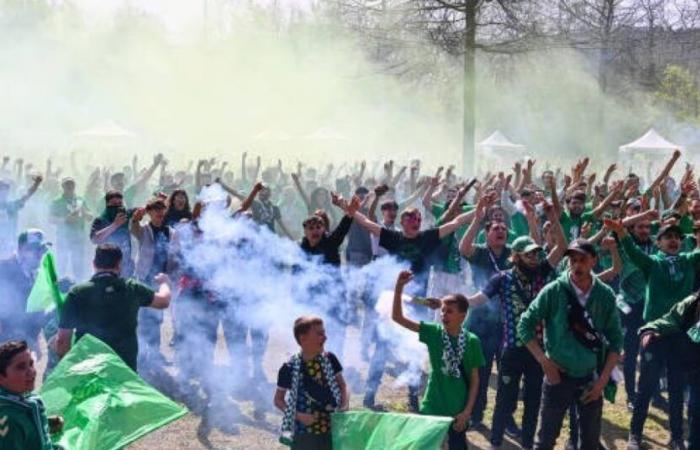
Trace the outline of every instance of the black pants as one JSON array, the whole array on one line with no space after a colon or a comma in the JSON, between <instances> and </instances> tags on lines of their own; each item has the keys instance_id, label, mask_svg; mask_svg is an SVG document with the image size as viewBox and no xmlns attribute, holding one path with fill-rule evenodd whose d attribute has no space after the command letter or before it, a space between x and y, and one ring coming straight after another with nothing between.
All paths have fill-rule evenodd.
<instances>
[{"instance_id":1,"label":"black pants","mask_svg":"<svg viewBox=\"0 0 700 450\"><path fill-rule=\"evenodd\" d=\"M498 381L498 387L492 425L491 442L495 447L502 444L504 432L517 406L520 388L520 379L524 378L523 392L524 396L524 411L522 425L522 447L532 448L533 444L541 398L543 373L540 365L525 347L511 347L503 351L499 368Z\"/></svg>"},{"instance_id":2,"label":"black pants","mask_svg":"<svg viewBox=\"0 0 700 450\"><path fill-rule=\"evenodd\" d=\"M451 426L448 434L448 450L465 450L469 447L466 442L466 432L459 432L455 431Z\"/></svg>"},{"instance_id":3,"label":"black pants","mask_svg":"<svg viewBox=\"0 0 700 450\"><path fill-rule=\"evenodd\" d=\"M683 362L684 350L689 350L688 339L683 333L665 336L651 342L641 353L640 373L637 396L635 400L633 413L630 428L630 434L641 438L651 398L658 389L660 376L664 368L666 369L668 383L669 405L669 417L671 436L675 441L683 438L683 394L685 386L685 374Z\"/></svg>"},{"instance_id":4,"label":"black pants","mask_svg":"<svg viewBox=\"0 0 700 450\"><path fill-rule=\"evenodd\" d=\"M485 365L479 368L479 389L472 416L472 422L482 422L487 403L487 393L492 370L493 363L497 362L499 351L502 341L502 329L496 323L492 326L474 327L472 332L480 339L485 361Z\"/></svg>"},{"instance_id":5,"label":"black pants","mask_svg":"<svg viewBox=\"0 0 700 450\"><path fill-rule=\"evenodd\" d=\"M543 384L541 409L540 414L540 426L536 443L534 448L540 450L553 450L561 430L563 420L571 405L575 405L578 414L579 434L579 450L597 450L599 445L603 401L602 397L594 402L584 404L579 400L593 380L592 376L580 378L574 378L561 373L561 382L555 385L550 384L545 380Z\"/></svg>"},{"instance_id":6,"label":"black pants","mask_svg":"<svg viewBox=\"0 0 700 450\"><path fill-rule=\"evenodd\" d=\"M700 380L695 377L695 380L692 380L690 386L690 393L688 405L688 419L689 429L688 450L700 450Z\"/></svg>"},{"instance_id":7,"label":"black pants","mask_svg":"<svg viewBox=\"0 0 700 450\"><path fill-rule=\"evenodd\" d=\"M638 333L639 328L644 324L643 317L644 302L640 302L635 304L630 305L631 311L627 314L621 314L622 324L624 328L624 361L623 365L624 381L628 402L633 402L636 397L636 378L637 366L640 344L640 339Z\"/></svg>"},{"instance_id":8,"label":"black pants","mask_svg":"<svg viewBox=\"0 0 700 450\"><path fill-rule=\"evenodd\" d=\"M291 446L291 450L332 450L332 443L331 434L324 434L320 435L312 434L302 434L294 437L294 441Z\"/></svg>"}]
</instances>

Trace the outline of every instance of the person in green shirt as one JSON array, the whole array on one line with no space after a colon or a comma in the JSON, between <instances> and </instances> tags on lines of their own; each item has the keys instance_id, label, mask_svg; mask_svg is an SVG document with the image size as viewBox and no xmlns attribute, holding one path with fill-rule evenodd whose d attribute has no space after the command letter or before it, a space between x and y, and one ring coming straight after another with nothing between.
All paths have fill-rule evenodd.
<instances>
[{"instance_id":1,"label":"person in green shirt","mask_svg":"<svg viewBox=\"0 0 700 450\"><path fill-rule=\"evenodd\" d=\"M37 373L32 355L26 341L8 341L0 344L0 450L58 450L62 448L51 443L50 431L57 434L62 429L63 423L62 418L58 417L48 418L41 398L33 393Z\"/></svg>"},{"instance_id":2,"label":"person in green shirt","mask_svg":"<svg viewBox=\"0 0 700 450\"><path fill-rule=\"evenodd\" d=\"M402 305L403 288L414 278L410 271L402 271L399 275L396 283L392 313L392 320L407 329L419 334L419 338L428 348L431 369L426 389L420 407L420 414L454 417L454 422L449 432L449 450L465 450L467 447L465 434L478 392L479 379L478 368L484 364L484 360L479 340L476 336L468 332L463 326L468 307L467 299L459 294L445 296L440 301L442 325L425 322L417 322L404 316Z\"/></svg>"},{"instance_id":3,"label":"person in green shirt","mask_svg":"<svg viewBox=\"0 0 700 450\"><path fill-rule=\"evenodd\" d=\"M597 449L599 444L603 401L602 395L617 364L622 346L622 331L613 291L592 273L597 261L596 247L588 241L579 239L572 242L565 253L569 258L569 270L543 288L521 317L517 329L518 336L542 367L545 377L542 394L538 436L534 449L553 449L562 427L563 418L573 404L578 412L579 449ZM544 321L544 351L537 336L537 325Z\"/></svg>"},{"instance_id":4,"label":"person in green shirt","mask_svg":"<svg viewBox=\"0 0 700 450\"><path fill-rule=\"evenodd\" d=\"M583 191L574 191L571 196L566 199L566 203L567 209L561 213L560 220L565 236L569 242L580 237L582 226L586 223L594 224L600 220L603 214L615 198L621 194L623 186L623 182L617 182L612 187L609 194L594 208L590 210L586 211L586 193ZM552 200L558 208L558 200L555 195Z\"/></svg>"},{"instance_id":5,"label":"person in green shirt","mask_svg":"<svg viewBox=\"0 0 700 450\"><path fill-rule=\"evenodd\" d=\"M76 279L81 279L84 274L86 238L86 223L93 218L83 198L76 195L76 184L74 178L64 178L61 185L63 191L61 196L52 201L50 208L51 221L56 225L57 264L65 270L70 267L72 271L72 276Z\"/></svg>"},{"instance_id":6,"label":"person in green shirt","mask_svg":"<svg viewBox=\"0 0 700 450\"><path fill-rule=\"evenodd\" d=\"M70 350L74 330L78 339L85 334L91 334L109 345L132 370L137 371L138 340L137 335L138 315L140 307L150 307L163 310L169 306L171 297L170 282L167 275L160 273L153 278L158 288L157 292L133 279L125 279L120 276L122 253L118 246L103 244L97 247L93 264L96 273L88 282L76 285L68 292L60 319L59 328L55 343L56 353L62 357Z\"/></svg>"},{"instance_id":7,"label":"person in green shirt","mask_svg":"<svg viewBox=\"0 0 700 450\"><path fill-rule=\"evenodd\" d=\"M676 304L667 314L645 325L640 331L641 345L645 348L651 345L660 337L673 335L684 334L685 348L676 350L685 354L684 367L689 384L688 417L688 427L689 431L688 450L695 450L700 449L700 293L697 292Z\"/></svg>"},{"instance_id":8,"label":"person in green shirt","mask_svg":"<svg viewBox=\"0 0 700 450\"><path fill-rule=\"evenodd\" d=\"M607 221L608 225L620 238L623 249L633 263L637 265L644 275L646 282L645 306L643 316L645 322L654 321L670 311L673 306L693 292L698 264L700 264L700 251L681 252L683 233L681 227L673 223L664 225L660 228L656 239L659 250L655 255L647 255L636 245L621 222ZM635 400L628 441L628 449L635 450L639 448L651 398L657 388L661 374L665 368L668 381L669 403L669 418L671 433L671 443L673 448L684 449L682 416L683 410L683 395L685 383L682 365L682 352L675 351L681 345L682 335L677 334L662 337L642 350L637 396Z\"/></svg>"}]
</instances>

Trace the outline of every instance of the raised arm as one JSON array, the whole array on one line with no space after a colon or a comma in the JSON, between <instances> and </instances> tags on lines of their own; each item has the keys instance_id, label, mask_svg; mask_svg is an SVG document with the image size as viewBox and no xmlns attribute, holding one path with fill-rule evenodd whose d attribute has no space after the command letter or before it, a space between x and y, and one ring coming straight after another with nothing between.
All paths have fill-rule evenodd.
<instances>
[{"instance_id":1,"label":"raised arm","mask_svg":"<svg viewBox=\"0 0 700 450\"><path fill-rule=\"evenodd\" d=\"M241 202L245 202L247 197L242 194L236 190L232 187L223 182L222 178L218 178L214 181L217 183L221 186L224 191L236 198ZM247 208L245 209L241 208L244 210L249 209ZM252 193L254 191L251 191L251 195Z\"/></svg>"},{"instance_id":2,"label":"raised arm","mask_svg":"<svg viewBox=\"0 0 700 450\"><path fill-rule=\"evenodd\" d=\"M403 290L406 284L408 284L413 278L413 274L409 271L401 271L398 277L395 288L392 311L392 320L405 328L414 332L418 332L420 327L419 323L404 316L403 311L403 304L402 300Z\"/></svg>"},{"instance_id":3,"label":"raised arm","mask_svg":"<svg viewBox=\"0 0 700 450\"><path fill-rule=\"evenodd\" d=\"M472 211L466 212L460 215L451 221L440 226L438 230L439 232L439 236L441 239L455 232L459 228L474 219L476 213L473 209Z\"/></svg>"},{"instance_id":4,"label":"raised arm","mask_svg":"<svg viewBox=\"0 0 700 450\"><path fill-rule=\"evenodd\" d=\"M621 220L616 221L607 218L604 222L604 226L608 229L616 233L625 252L629 257L633 264L639 267L647 277L649 276L653 262L652 258L641 250L634 242L627 232Z\"/></svg>"},{"instance_id":5,"label":"raised arm","mask_svg":"<svg viewBox=\"0 0 700 450\"><path fill-rule=\"evenodd\" d=\"M623 181L617 181L613 186L609 194L605 198L592 212L593 216L597 219L601 217L603 213L609 206L612 201L622 192L623 186Z\"/></svg>"},{"instance_id":6,"label":"raised arm","mask_svg":"<svg viewBox=\"0 0 700 450\"><path fill-rule=\"evenodd\" d=\"M40 175L36 175L38 176L33 177L33 183L25 194L19 199L20 203L24 203L35 194L43 180L43 177Z\"/></svg>"},{"instance_id":7,"label":"raised arm","mask_svg":"<svg viewBox=\"0 0 700 450\"><path fill-rule=\"evenodd\" d=\"M300 176L296 173L292 173L291 176L295 186L301 197L310 214L312 213L310 200L302 185L301 186Z\"/></svg>"},{"instance_id":8,"label":"raised arm","mask_svg":"<svg viewBox=\"0 0 700 450\"><path fill-rule=\"evenodd\" d=\"M440 217L436 218L438 223L443 223L451 221L455 218L462 209L461 204L469 189L473 186L477 179L473 178L467 185L462 187L458 192L456 196L451 203L447 211Z\"/></svg>"},{"instance_id":9,"label":"raised arm","mask_svg":"<svg viewBox=\"0 0 700 450\"><path fill-rule=\"evenodd\" d=\"M681 154L680 150L676 149L672 156L663 169L650 186L649 190L653 190L654 186L659 186L666 178L670 173L678 159L680 158Z\"/></svg>"},{"instance_id":10,"label":"raised arm","mask_svg":"<svg viewBox=\"0 0 700 450\"><path fill-rule=\"evenodd\" d=\"M601 247L608 250L611 255L613 263L612 267L609 268L598 274L598 278L608 284L612 282L622 270L623 264L615 239L609 236L607 236L602 240Z\"/></svg>"},{"instance_id":11,"label":"raised arm","mask_svg":"<svg viewBox=\"0 0 700 450\"><path fill-rule=\"evenodd\" d=\"M376 209L378 205L380 198L389 190L388 186L384 185L374 187L374 195L370 204L368 211L368 218L374 222L378 222L376 215Z\"/></svg>"},{"instance_id":12,"label":"raised arm","mask_svg":"<svg viewBox=\"0 0 700 450\"><path fill-rule=\"evenodd\" d=\"M474 211L474 215L472 221L467 230L460 243L459 249L461 254L467 258L471 257L475 250L474 241L481 227L481 222L485 216L490 200L488 197L482 197L479 201Z\"/></svg>"},{"instance_id":13,"label":"raised arm","mask_svg":"<svg viewBox=\"0 0 700 450\"><path fill-rule=\"evenodd\" d=\"M239 209L239 212L243 212L248 210L252 205L258 193L264 189L264 186L262 182L257 182L249 194L243 201Z\"/></svg>"}]
</instances>

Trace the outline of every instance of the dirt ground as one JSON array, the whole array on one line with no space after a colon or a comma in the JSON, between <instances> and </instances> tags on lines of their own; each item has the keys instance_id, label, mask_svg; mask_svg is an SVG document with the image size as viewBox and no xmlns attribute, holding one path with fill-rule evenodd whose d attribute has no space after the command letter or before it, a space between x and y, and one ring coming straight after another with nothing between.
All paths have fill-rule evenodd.
<instances>
[{"instance_id":1,"label":"dirt ground","mask_svg":"<svg viewBox=\"0 0 700 450\"><path fill-rule=\"evenodd\" d=\"M246 395L236 396L228 400L237 404L243 414L236 424L238 430L230 430L226 434L214 428L206 440L197 437L200 417L192 413L129 446L129 450L275 450L282 450L288 448L276 442L282 414L272 410L272 398L270 393L269 403L270 407L263 420L254 420L252 402L244 399ZM630 416L625 406L626 402L624 388L620 386L616 404L606 403L604 408L603 429L603 440L609 449L625 450ZM359 331L350 327L343 362L351 390L351 409L361 409L363 383L368 364L362 360L359 345ZM272 392L278 368L288 357L287 351L290 332L283 330L272 330L268 350L265 356L264 367L268 383L264 388ZM666 414L652 407L645 428L645 439L651 449L665 448L669 438ZM407 392L405 388L395 387L392 377L385 375L376 401L386 406L392 411L407 412ZM489 391L489 400L483 429L467 432L471 449L487 449L490 423L495 395L495 386L492 381ZM221 335L216 352L217 369L223 372L231 369ZM568 427L565 423L556 449L564 449L567 438ZM520 447L506 436L502 449L508 450ZM172 349L163 347L163 351L168 357L172 357ZM352 377L352 368L359 371L359 377ZM521 408L516 412L516 421L520 421ZM260 380L252 380L248 383L260 384ZM168 342L167 335L163 341Z\"/></svg>"}]
</instances>

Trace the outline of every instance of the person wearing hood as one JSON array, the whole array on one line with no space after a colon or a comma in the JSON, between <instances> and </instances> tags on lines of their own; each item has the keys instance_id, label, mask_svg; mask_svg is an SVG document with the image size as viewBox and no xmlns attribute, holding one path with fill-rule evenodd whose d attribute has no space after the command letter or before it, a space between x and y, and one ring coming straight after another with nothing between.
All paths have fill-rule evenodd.
<instances>
[{"instance_id":1,"label":"person wearing hood","mask_svg":"<svg viewBox=\"0 0 700 450\"><path fill-rule=\"evenodd\" d=\"M542 392L538 434L534 449L553 449L561 430L563 419L572 404L578 412L579 436L579 447L583 449L598 449L600 439L603 397L622 349L622 332L614 292L592 273L597 261L597 252L594 245L585 240L577 239L570 244L565 254L569 259L569 269L558 278L544 287L522 315L517 327L517 337L528 349L541 366L545 376ZM537 335L538 327L544 322L543 347Z\"/></svg>"},{"instance_id":2,"label":"person wearing hood","mask_svg":"<svg viewBox=\"0 0 700 450\"><path fill-rule=\"evenodd\" d=\"M522 447L530 450L533 446L540 401L543 373L541 367L517 336L516 331L519 318L553 275L567 248L565 238L558 220L559 212L549 204L545 208L549 219L553 226L553 234L556 243L545 257L541 246L530 236L520 236L512 243L511 252L512 268L495 274L482 290L468 298L470 305L481 305L493 298L500 306L503 325L503 339L498 376L498 386L490 440L493 447L501 447L507 424L516 408L520 389L520 380L524 378L524 410L522 428Z\"/></svg>"},{"instance_id":3,"label":"person wearing hood","mask_svg":"<svg viewBox=\"0 0 700 450\"><path fill-rule=\"evenodd\" d=\"M46 318L43 312L30 313L26 312L28 298L33 286L40 263L44 254L48 249L49 245L45 240L44 233L37 229L28 229L19 235L15 254L7 259L0 261L0 291L3 297L2 306L0 310L0 341L15 340L27 340L31 347L35 349L39 348L37 339Z\"/></svg>"},{"instance_id":4,"label":"person wearing hood","mask_svg":"<svg viewBox=\"0 0 700 450\"><path fill-rule=\"evenodd\" d=\"M621 222L606 221L619 236L623 248L631 260L644 274L647 288L643 316L645 322L654 321L670 311L675 305L693 292L697 268L700 263L700 251L681 252L683 233L681 227L673 223L663 225L659 230L656 240L660 252L648 256L635 243ZM669 417L671 436L671 445L673 449L684 449L683 434L683 393L686 388L682 366L682 352L676 351L684 339L682 334L672 334L659 338L642 350L638 390L631 421L628 445L628 450L638 450L641 444L644 425L647 416L650 401L658 385L660 377L665 368L668 381L669 403Z\"/></svg>"},{"instance_id":5,"label":"person wearing hood","mask_svg":"<svg viewBox=\"0 0 700 450\"><path fill-rule=\"evenodd\" d=\"M105 196L105 209L102 214L94 219L91 226L90 239L94 245L111 244L119 247L122 252L122 256L121 271L120 275L127 278L133 275L134 271L134 263L132 259L131 237L129 227L130 218L133 214L134 210L127 210L124 205L124 198L122 192L115 190L109 190Z\"/></svg>"}]
</instances>

